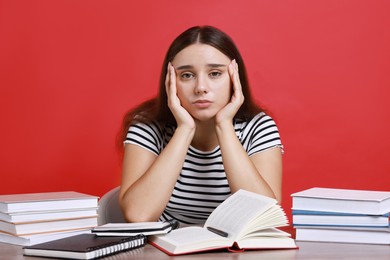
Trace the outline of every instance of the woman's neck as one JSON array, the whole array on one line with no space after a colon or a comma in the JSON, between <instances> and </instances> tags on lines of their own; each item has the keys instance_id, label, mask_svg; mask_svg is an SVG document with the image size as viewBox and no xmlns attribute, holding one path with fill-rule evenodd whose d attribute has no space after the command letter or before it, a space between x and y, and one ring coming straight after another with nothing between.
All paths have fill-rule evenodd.
<instances>
[{"instance_id":1,"label":"woman's neck","mask_svg":"<svg viewBox=\"0 0 390 260\"><path fill-rule=\"evenodd\" d=\"M204 151L211 151L215 149L218 145L219 144L215 130L215 125L213 120L211 120L207 122L198 122L197 121L195 134L192 141L191 146L199 150Z\"/></svg>"}]
</instances>

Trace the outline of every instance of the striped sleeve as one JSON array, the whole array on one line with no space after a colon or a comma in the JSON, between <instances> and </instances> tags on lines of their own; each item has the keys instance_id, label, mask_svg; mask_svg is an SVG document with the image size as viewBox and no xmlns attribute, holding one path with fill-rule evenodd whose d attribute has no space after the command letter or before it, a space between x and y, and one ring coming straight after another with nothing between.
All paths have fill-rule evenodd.
<instances>
[{"instance_id":1,"label":"striped sleeve","mask_svg":"<svg viewBox=\"0 0 390 260\"><path fill-rule=\"evenodd\" d=\"M280 147L283 153L283 147L278 129L276 124L273 119L269 116L262 113L257 116L251 120L248 124L246 128L247 128L248 136L246 136L247 142L247 147L246 147L248 155L250 156L256 153L275 147Z\"/></svg>"},{"instance_id":2,"label":"striped sleeve","mask_svg":"<svg viewBox=\"0 0 390 260\"><path fill-rule=\"evenodd\" d=\"M163 145L163 135L161 130L158 125L153 123L149 124L138 123L134 125L131 125L128 131L124 144L134 144L146 149L157 155L159 155L162 149Z\"/></svg>"}]
</instances>

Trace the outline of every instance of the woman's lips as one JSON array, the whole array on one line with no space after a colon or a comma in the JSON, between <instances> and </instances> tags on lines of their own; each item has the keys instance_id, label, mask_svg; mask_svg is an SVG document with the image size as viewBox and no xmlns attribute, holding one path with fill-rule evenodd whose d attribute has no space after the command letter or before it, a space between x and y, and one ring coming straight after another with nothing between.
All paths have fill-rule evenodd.
<instances>
[{"instance_id":1,"label":"woman's lips","mask_svg":"<svg viewBox=\"0 0 390 260\"><path fill-rule=\"evenodd\" d=\"M193 103L196 107L201 108L205 108L209 107L212 103L211 101L207 100L198 100Z\"/></svg>"}]
</instances>

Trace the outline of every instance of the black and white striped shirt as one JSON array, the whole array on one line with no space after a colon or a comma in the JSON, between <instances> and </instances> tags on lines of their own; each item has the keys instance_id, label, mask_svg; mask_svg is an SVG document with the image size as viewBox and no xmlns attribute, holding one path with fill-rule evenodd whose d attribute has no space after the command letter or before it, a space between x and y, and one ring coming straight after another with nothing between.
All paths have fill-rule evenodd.
<instances>
[{"instance_id":1,"label":"black and white striped shirt","mask_svg":"<svg viewBox=\"0 0 390 260\"><path fill-rule=\"evenodd\" d=\"M187 153L186 158L179 177L177 181L170 199L160 219L162 221L173 218L183 223L190 224L203 224L213 210L230 195L230 190L225 173L220 149L218 145L213 151L200 151L190 146ZM276 124L272 118L262 112L248 122L235 120L233 124L235 129L236 134L244 148L250 156L254 154L276 146L282 148L280 137ZM130 127L125 142L138 145L148 150L157 155L161 152L168 143L174 132L175 128L167 125L162 127L156 123L146 124L138 123Z\"/></svg>"}]
</instances>

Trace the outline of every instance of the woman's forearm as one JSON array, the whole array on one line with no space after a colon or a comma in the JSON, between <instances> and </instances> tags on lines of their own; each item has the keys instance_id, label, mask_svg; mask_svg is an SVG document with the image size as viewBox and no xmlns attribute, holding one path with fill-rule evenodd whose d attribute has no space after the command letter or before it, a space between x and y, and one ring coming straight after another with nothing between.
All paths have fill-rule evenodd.
<instances>
[{"instance_id":1,"label":"woman's forearm","mask_svg":"<svg viewBox=\"0 0 390 260\"><path fill-rule=\"evenodd\" d=\"M228 182L232 192L236 191L239 189L243 189L251 191L280 200L280 185L277 184L279 180L267 180L262 174L261 169L271 169L271 171L281 171L281 164L279 168L277 162L275 167L261 167L252 161L243 147L236 135L233 125L229 121L216 125L216 131L220 146L225 170ZM275 187L271 187L270 183L274 184L276 183ZM278 178L279 173L274 175Z\"/></svg>"},{"instance_id":2,"label":"woman's forearm","mask_svg":"<svg viewBox=\"0 0 390 260\"><path fill-rule=\"evenodd\" d=\"M129 177L135 179L133 183L126 183L126 179L122 181L121 194L121 204L127 220L131 222L150 221L157 221L165 208L169 200L183 165L188 148L192 140L194 133L194 129L182 127L178 127L173 136L167 145L163 150L160 155L156 157L154 161L149 163L145 168L138 169L133 165L142 164L142 158L137 157L137 154L132 154L130 161L124 163L123 178ZM133 176L138 174L138 178Z\"/></svg>"}]
</instances>

